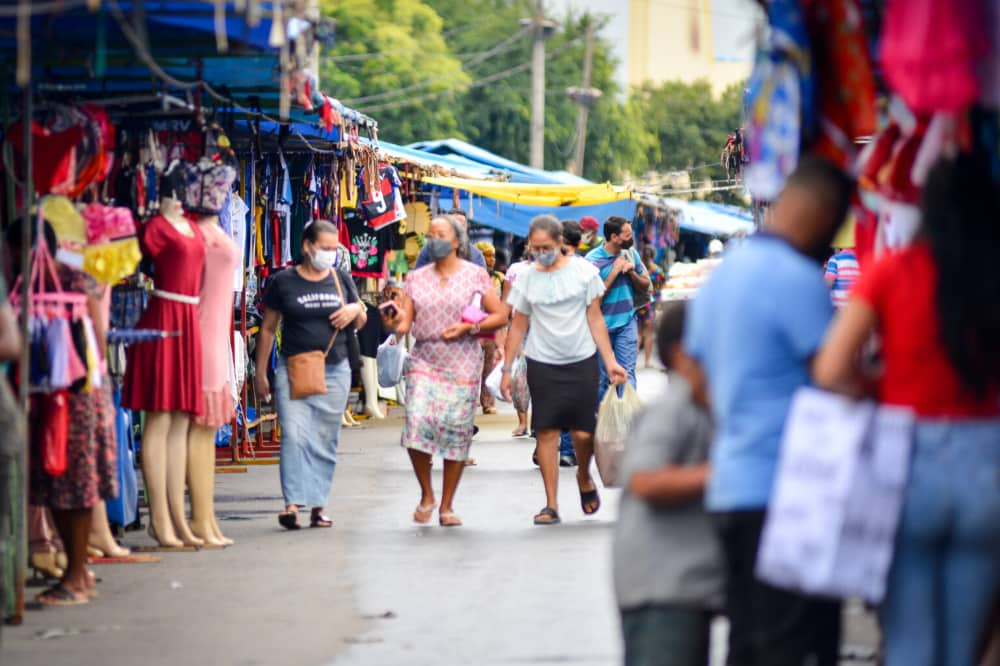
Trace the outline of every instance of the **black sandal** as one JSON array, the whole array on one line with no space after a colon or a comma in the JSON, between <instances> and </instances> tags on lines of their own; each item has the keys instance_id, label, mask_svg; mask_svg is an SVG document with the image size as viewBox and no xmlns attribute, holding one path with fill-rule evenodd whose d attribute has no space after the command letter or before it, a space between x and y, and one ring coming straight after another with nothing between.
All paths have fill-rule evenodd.
<instances>
[{"instance_id":1,"label":"black sandal","mask_svg":"<svg viewBox=\"0 0 1000 666\"><path fill-rule=\"evenodd\" d=\"M552 507L544 507L534 518L534 525L552 525L559 524L561 520L557 512Z\"/></svg>"},{"instance_id":2,"label":"black sandal","mask_svg":"<svg viewBox=\"0 0 1000 666\"><path fill-rule=\"evenodd\" d=\"M298 520L298 511L285 511L278 514L278 521L281 526L288 530L296 530L301 529Z\"/></svg>"},{"instance_id":3,"label":"black sandal","mask_svg":"<svg viewBox=\"0 0 1000 666\"><path fill-rule=\"evenodd\" d=\"M320 510L316 510L314 509L311 514L310 523L310 528L329 528L333 526L332 520L328 517L323 515Z\"/></svg>"},{"instance_id":4,"label":"black sandal","mask_svg":"<svg viewBox=\"0 0 1000 666\"><path fill-rule=\"evenodd\" d=\"M581 507L585 515L593 515L600 509L601 505L600 497L596 486L593 490L587 491L580 490ZM594 508L588 512L587 508L588 505L592 505Z\"/></svg>"}]
</instances>

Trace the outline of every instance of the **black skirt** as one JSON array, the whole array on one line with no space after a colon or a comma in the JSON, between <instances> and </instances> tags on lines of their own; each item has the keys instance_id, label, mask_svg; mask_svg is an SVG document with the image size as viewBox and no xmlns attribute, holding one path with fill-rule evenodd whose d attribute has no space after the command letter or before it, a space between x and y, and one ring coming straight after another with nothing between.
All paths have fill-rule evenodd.
<instances>
[{"instance_id":1,"label":"black skirt","mask_svg":"<svg viewBox=\"0 0 1000 666\"><path fill-rule=\"evenodd\" d=\"M559 430L574 430L593 433L596 426L597 396L599 381L599 371L597 354L578 362L560 365L547 364L527 358L527 379L532 401L532 428L537 431L554 429Z\"/></svg>"}]
</instances>

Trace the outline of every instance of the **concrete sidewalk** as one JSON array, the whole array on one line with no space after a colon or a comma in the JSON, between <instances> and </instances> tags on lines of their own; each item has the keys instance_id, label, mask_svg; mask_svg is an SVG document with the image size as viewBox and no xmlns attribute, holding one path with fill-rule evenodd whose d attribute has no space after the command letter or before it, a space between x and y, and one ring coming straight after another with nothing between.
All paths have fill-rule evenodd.
<instances>
[{"instance_id":1,"label":"concrete sidewalk","mask_svg":"<svg viewBox=\"0 0 1000 666\"><path fill-rule=\"evenodd\" d=\"M3 629L0 665L50 666L77 664L168 666L190 664L311 666L512 665L556 663L585 666L615 666L621 659L618 619L611 587L610 545L619 491L602 489L603 508L595 517L583 518L573 469L561 469L559 497L563 526L534 527L530 519L545 504L540 476L530 461L534 441L509 437L516 420L505 405L500 415L478 418L482 430L471 449L479 465L466 470L454 507L465 527L415 526L411 514L420 496L406 454L398 447L401 409L385 421L344 432L328 514L336 521L334 529L286 532L277 525L276 514L282 507L277 466L250 466L247 474L219 475L217 493L222 529L238 543L225 550L165 554L162 564L98 565L100 598L84 607L30 611L24 626ZM870 618L855 609L848 613L848 643L870 648L876 637ZM647 396L662 387L663 376L651 371L640 372L640 395ZM128 533L128 545L152 544L146 534ZM435 462L434 483L440 493L441 462ZM725 634L715 640L720 657Z\"/></svg>"},{"instance_id":2,"label":"concrete sidewalk","mask_svg":"<svg viewBox=\"0 0 1000 666\"><path fill-rule=\"evenodd\" d=\"M0 664L54 666L82 664L168 666L180 664L229 664L243 666L271 664L319 664L330 659L366 626L354 609L351 582L345 574L346 558L355 537L355 515L376 498L380 449L397 426L390 424L345 432L329 513L335 522L334 529L288 532L278 526L276 516L282 505L277 465L249 466L247 473L218 475L217 511L223 531L238 542L228 549L164 554L161 564L95 565L100 597L87 606L28 611L23 627L4 627ZM145 533L129 532L124 540L129 546L154 544ZM30 599L42 588L29 588Z\"/></svg>"}]
</instances>

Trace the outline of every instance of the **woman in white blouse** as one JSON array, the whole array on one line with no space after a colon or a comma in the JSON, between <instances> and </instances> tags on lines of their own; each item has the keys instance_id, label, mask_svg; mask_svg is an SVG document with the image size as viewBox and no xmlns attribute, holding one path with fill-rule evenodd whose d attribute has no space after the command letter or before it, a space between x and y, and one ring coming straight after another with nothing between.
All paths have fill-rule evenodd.
<instances>
[{"instance_id":1,"label":"woman in white blouse","mask_svg":"<svg viewBox=\"0 0 1000 666\"><path fill-rule=\"evenodd\" d=\"M562 254L562 225L552 215L542 215L533 219L529 229L528 246L535 259L530 269L522 273L511 289L509 302L515 314L506 342L504 359L513 359L530 323L531 333L525 344L528 383L533 402L532 424L537 433L538 457L546 494L546 506L533 518L536 525L559 524L557 496L559 439L561 430L570 430L579 465L577 475L583 512L590 516L600 508L600 498L590 473L596 417L599 374L597 356L599 351L613 383L620 384L627 380L626 372L615 359L599 305L606 289L596 269L586 262L574 261ZM503 367L502 393L509 400L512 386L509 364Z\"/></svg>"}]
</instances>

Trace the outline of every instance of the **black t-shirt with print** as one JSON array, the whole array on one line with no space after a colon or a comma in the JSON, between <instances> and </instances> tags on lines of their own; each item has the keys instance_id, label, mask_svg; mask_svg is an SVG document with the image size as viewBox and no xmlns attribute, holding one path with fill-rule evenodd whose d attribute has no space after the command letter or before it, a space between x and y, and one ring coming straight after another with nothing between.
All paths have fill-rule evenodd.
<instances>
[{"instance_id":1,"label":"black t-shirt with print","mask_svg":"<svg viewBox=\"0 0 1000 666\"><path fill-rule=\"evenodd\" d=\"M343 305L332 274L317 282L307 280L300 275L295 268L289 268L271 277L264 298L265 307L279 312L282 318L281 353L286 356L291 356L299 353L326 349L334 330L329 321L329 316ZM342 330L327 357L327 364L337 363L347 358L347 337ZM359 297L352 279L338 268L338 275L345 300L349 303L359 302Z\"/></svg>"}]
</instances>

